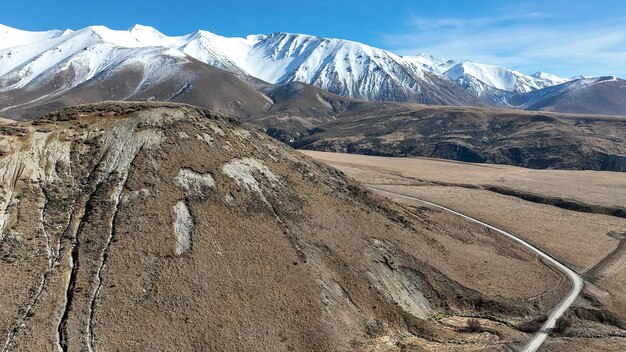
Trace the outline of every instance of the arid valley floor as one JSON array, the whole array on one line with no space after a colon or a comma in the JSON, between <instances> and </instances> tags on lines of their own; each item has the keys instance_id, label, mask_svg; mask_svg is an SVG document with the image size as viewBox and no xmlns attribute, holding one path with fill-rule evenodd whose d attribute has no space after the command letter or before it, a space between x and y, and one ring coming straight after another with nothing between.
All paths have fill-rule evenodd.
<instances>
[{"instance_id":1,"label":"arid valley floor","mask_svg":"<svg viewBox=\"0 0 626 352\"><path fill-rule=\"evenodd\" d=\"M623 350L626 346L625 338L592 338L595 324L593 320L601 321L609 316L622 322L626 321L626 247L626 175L618 172L545 170L535 170L503 165L477 164L425 158L393 158L322 152L302 151L306 154L331 165L373 189L383 190L385 195L417 211L435 211L420 203L394 194L411 196L448 207L516 234L560 260L586 278L584 291L571 310L574 315L589 319L573 325L563 337L549 339L544 350L582 351ZM532 272L512 271L516 268L500 267L507 275L511 290L521 295L525 290L530 296L531 286L512 287L518 279L543 282L547 292L560 286L552 278L540 275L530 279ZM494 276L482 275L477 271L476 280L487 283L494 280ZM471 255L462 258L466 265L472 266Z\"/></svg>"}]
</instances>

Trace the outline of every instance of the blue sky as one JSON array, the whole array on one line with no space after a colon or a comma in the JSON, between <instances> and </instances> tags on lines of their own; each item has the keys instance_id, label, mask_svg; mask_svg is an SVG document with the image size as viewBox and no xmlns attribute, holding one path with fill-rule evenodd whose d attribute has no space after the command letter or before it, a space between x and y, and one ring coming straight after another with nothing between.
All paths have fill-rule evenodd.
<instances>
[{"instance_id":1,"label":"blue sky","mask_svg":"<svg viewBox=\"0 0 626 352\"><path fill-rule=\"evenodd\" d=\"M116 29L126 29L136 23L150 25L169 35L181 35L201 28L224 36L243 36L249 34L282 31L354 40L404 55L412 55L424 52L447 59L466 60L507 66L529 73L541 70L564 76L583 75L617 75L626 78L626 1L611 0L579 1L574 0L486 1L441 0L437 1L369 0L352 1L342 0L297 1L293 0L238 1L234 0L214 1L189 0L167 1L155 0L151 1L113 0L98 2L82 1L5 1L0 10L0 23L18 28L33 30L79 28L95 24L101 24Z\"/></svg>"}]
</instances>

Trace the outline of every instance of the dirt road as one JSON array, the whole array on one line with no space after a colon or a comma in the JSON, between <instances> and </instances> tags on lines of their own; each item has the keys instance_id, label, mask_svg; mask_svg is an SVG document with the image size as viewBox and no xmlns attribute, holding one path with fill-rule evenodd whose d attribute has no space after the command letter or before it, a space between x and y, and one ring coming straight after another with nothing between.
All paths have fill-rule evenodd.
<instances>
[{"instance_id":1,"label":"dirt road","mask_svg":"<svg viewBox=\"0 0 626 352\"><path fill-rule=\"evenodd\" d=\"M535 352L547 338L551 330L554 328L557 321L569 308L576 300L583 288L583 279L575 272L549 255L522 239L510 233L481 221L437 204L416 198L372 187L368 187L372 190L379 193L407 199L425 204L454 214L472 222L477 223L483 226L499 233L511 239L525 247L562 272L572 281L572 287L569 293L551 312L540 330L533 337L522 350L524 352Z\"/></svg>"}]
</instances>

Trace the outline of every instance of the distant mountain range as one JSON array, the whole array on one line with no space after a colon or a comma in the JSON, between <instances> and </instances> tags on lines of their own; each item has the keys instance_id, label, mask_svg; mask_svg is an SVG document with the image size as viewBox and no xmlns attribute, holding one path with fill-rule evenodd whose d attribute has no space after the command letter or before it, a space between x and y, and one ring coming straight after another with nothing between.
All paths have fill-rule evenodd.
<instances>
[{"instance_id":1,"label":"distant mountain range","mask_svg":"<svg viewBox=\"0 0 626 352\"><path fill-rule=\"evenodd\" d=\"M404 102L445 105L487 106L580 113L626 114L626 81L615 77L577 78L567 79L543 72L527 75L509 68L469 62L458 63L424 54L416 56L401 56L356 42L297 34L273 33L269 35L252 35L245 38L226 38L202 30L179 37L168 37L151 27L137 25L128 30L112 30L102 26L93 26L78 30L55 30L43 32L29 32L0 25L0 116L21 117L36 106L42 111L79 103L106 100L158 99L191 102L202 99L204 106L211 105L227 113L250 113L250 108L266 110L275 103L260 87L302 82L345 97L364 100ZM206 92L217 87L220 92ZM251 91L242 95L241 90Z\"/></svg>"},{"instance_id":2,"label":"distant mountain range","mask_svg":"<svg viewBox=\"0 0 626 352\"><path fill-rule=\"evenodd\" d=\"M403 57L353 42L282 33L235 38L225 38L201 31L179 37L168 37L149 27L136 26L127 31L115 31L102 27L90 27L77 31L27 32L6 27L0 28L0 118L31 119L62 108L90 102L151 100L187 103L244 120L273 137L297 148L381 155L438 157L466 161L500 163L539 168L593 169L626 171L625 133L626 117L605 115L625 114L626 81L612 77L565 79L544 73L526 75L507 68L466 62L456 63L425 55ZM569 113L530 112L511 109L565 111Z\"/></svg>"}]
</instances>

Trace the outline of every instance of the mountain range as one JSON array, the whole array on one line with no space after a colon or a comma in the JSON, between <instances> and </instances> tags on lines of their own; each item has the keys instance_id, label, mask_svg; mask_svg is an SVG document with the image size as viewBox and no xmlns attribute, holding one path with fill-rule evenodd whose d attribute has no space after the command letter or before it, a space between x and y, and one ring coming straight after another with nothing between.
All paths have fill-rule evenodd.
<instances>
[{"instance_id":1,"label":"mountain range","mask_svg":"<svg viewBox=\"0 0 626 352\"><path fill-rule=\"evenodd\" d=\"M179 37L168 37L150 27L136 26L127 31L116 31L101 27L90 27L76 31L27 32L6 27L0 28L0 118L31 119L69 106L104 101L154 101L185 103L244 120L273 137L297 148L393 156L422 156L477 162L501 163L536 168L592 169L626 171L626 117L618 116L626 106L626 81L613 77L582 77L564 79L545 73L526 75L508 68L471 63L446 61L427 55L404 57L353 42L282 33L235 38L226 38L202 31ZM533 112L519 109L546 111Z\"/></svg>"},{"instance_id":2,"label":"mountain range","mask_svg":"<svg viewBox=\"0 0 626 352\"><path fill-rule=\"evenodd\" d=\"M227 38L204 31L174 37L165 35L152 27L136 25L128 30L112 30L102 26L92 26L77 30L54 30L42 32L31 32L0 25L0 115L20 117L24 108L39 106L62 99L78 88L91 91L91 96L75 102L88 102L106 99L125 100L148 96L149 92L162 92L154 98L173 100L207 82L200 73L215 68L235 74L238 79L258 92L256 99L267 99L267 95L255 88L260 81L275 85L302 82L348 98L375 101L392 101L444 105L489 106L567 112L614 114L626 114L626 82L615 77L583 78L563 78L543 72L528 75L509 68L465 61L459 63L425 54L414 56L401 56L356 42L298 34L274 33L267 35L251 35L244 38ZM245 102L230 101L225 109L235 113ZM65 105L51 104L57 108Z\"/></svg>"}]
</instances>

